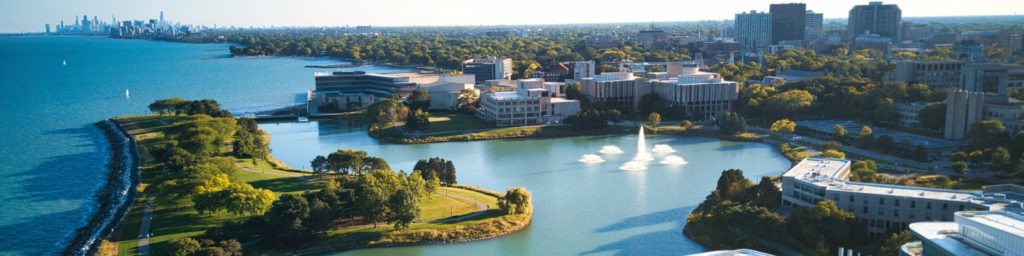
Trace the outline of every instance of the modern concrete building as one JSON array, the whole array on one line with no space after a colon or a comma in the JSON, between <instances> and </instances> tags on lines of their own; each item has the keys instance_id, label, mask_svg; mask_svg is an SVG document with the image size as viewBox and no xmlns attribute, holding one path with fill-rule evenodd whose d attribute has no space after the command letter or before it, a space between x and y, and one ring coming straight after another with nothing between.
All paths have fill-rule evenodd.
<instances>
[{"instance_id":1,"label":"modern concrete building","mask_svg":"<svg viewBox=\"0 0 1024 256\"><path fill-rule=\"evenodd\" d=\"M989 95L993 95L1004 96L1008 95L1011 89L1019 89L1024 88L1024 66L992 63L981 63L963 65L961 81L961 89L972 92L982 92Z\"/></svg>"},{"instance_id":2,"label":"modern concrete building","mask_svg":"<svg viewBox=\"0 0 1024 256\"><path fill-rule=\"evenodd\" d=\"M766 50L771 43L772 29L771 13L759 12L752 10L749 12L736 14L734 22L736 33L736 41L739 43L742 50L750 52L758 52Z\"/></svg>"},{"instance_id":3,"label":"modern concrete building","mask_svg":"<svg viewBox=\"0 0 1024 256\"><path fill-rule=\"evenodd\" d=\"M859 36L866 34L876 34L894 40L898 40L902 14L901 9L895 4L884 4L880 2L871 2L867 5L859 5L855 6L850 10L848 18L847 30L850 39L854 39Z\"/></svg>"},{"instance_id":4,"label":"modern concrete building","mask_svg":"<svg viewBox=\"0 0 1024 256\"><path fill-rule=\"evenodd\" d=\"M511 59L507 58L499 58L492 56L490 56L485 59L476 60L472 59L463 62L463 74L471 74L475 76L475 81L477 84L481 84L488 80L511 79L513 72L513 64Z\"/></svg>"},{"instance_id":5,"label":"modern concrete building","mask_svg":"<svg viewBox=\"0 0 1024 256\"><path fill-rule=\"evenodd\" d=\"M856 36L853 40L852 50L871 49L879 50L884 53L889 52L892 45L892 38L885 36L877 34L871 33L867 33Z\"/></svg>"},{"instance_id":6,"label":"modern concrete building","mask_svg":"<svg viewBox=\"0 0 1024 256\"><path fill-rule=\"evenodd\" d=\"M479 90L474 87L475 79L473 75L455 75L451 76L445 75L434 75L421 79L425 81L417 81L418 87L427 91L430 96L430 110L455 110L462 90L471 90L475 92L479 95Z\"/></svg>"},{"instance_id":7,"label":"modern concrete building","mask_svg":"<svg viewBox=\"0 0 1024 256\"><path fill-rule=\"evenodd\" d=\"M816 13L811 10L807 10L805 16L805 25L804 40L808 42L820 40L823 38L823 13Z\"/></svg>"},{"instance_id":8,"label":"modern concrete building","mask_svg":"<svg viewBox=\"0 0 1024 256\"><path fill-rule=\"evenodd\" d=\"M699 71L699 65L695 63L669 63L667 69L669 79L650 81L651 91L655 92L662 98L674 105L682 107L688 114L704 118L721 116L727 112L731 112L733 103L738 99L739 83L731 81L726 81L717 73Z\"/></svg>"},{"instance_id":9,"label":"modern concrete building","mask_svg":"<svg viewBox=\"0 0 1024 256\"><path fill-rule=\"evenodd\" d=\"M803 160L782 175L783 207L812 207L820 200L830 200L835 201L838 207L854 214L857 219L866 226L869 232L879 234L903 230L911 223L923 221L952 221L956 211L984 211L990 209L992 202L979 193L968 192L946 189L938 189L882 184L854 182L848 180L851 169L850 160L810 158Z\"/></svg>"},{"instance_id":10,"label":"modern concrete building","mask_svg":"<svg viewBox=\"0 0 1024 256\"><path fill-rule=\"evenodd\" d=\"M647 82L642 78L634 76L631 72L606 72L601 74L578 80L581 84L581 90L584 96L597 101L602 101L608 104L610 107L619 109L624 112L632 110L636 108L641 96L650 92L650 88Z\"/></svg>"},{"instance_id":11,"label":"modern concrete building","mask_svg":"<svg viewBox=\"0 0 1024 256\"><path fill-rule=\"evenodd\" d=\"M976 256L1001 255L1024 255L1024 219L1019 212L1007 211L963 211L954 213L954 222L917 222L909 225L910 233L920 241L904 244L901 249L900 255L913 256Z\"/></svg>"},{"instance_id":12,"label":"modern concrete building","mask_svg":"<svg viewBox=\"0 0 1024 256\"><path fill-rule=\"evenodd\" d=\"M799 40L803 40L805 36L806 4L802 3L789 3L785 4L770 4L771 24L771 44L777 44L782 41Z\"/></svg>"},{"instance_id":13,"label":"modern concrete building","mask_svg":"<svg viewBox=\"0 0 1024 256\"><path fill-rule=\"evenodd\" d=\"M984 100L985 100L984 94L979 92L970 92L962 90L958 90L948 92L946 102L947 107L944 131L944 137L947 139L958 140L964 138L970 125L982 120Z\"/></svg>"},{"instance_id":14,"label":"modern concrete building","mask_svg":"<svg viewBox=\"0 0 1024 256\"><path fill-rule=\"evenodd\" d=\"M354 109L363 108L378 100L396 95L403 97L409 96L416 87L416 83L410 81L410 77L391 75L367 73L363 71L338 71L334 72L318 72L314 74L315 90L311 98L313 102L309 106L309 113L313 114L321 112L335 112Z\"/></svg>"},{"instance_id":15,"label":"modern concrete building","mask_svg":"<svg viewBox=\"0 0 1024 256\"><path fill-rule=\"evenodd\" d=\"M542 79L533 78L517 80L516 91L492 92L484 93L480 99L480 107L476 113L477 117L489 122L493 122L498 127L503 127L560 123L564 118L576 114L580 109L580 102L557 97L557 92L563 84L546 82Z\"/></svg>"},{"instance_id":16,"label":"modern concrete building","mask_svg":"<svg viewBox=\"0 0 1024 256\"><path fill-rule=\"evenodd\" d=\"M669 36L664 30L655 28L652 23L651 29L646 30L642 30L638 32L637 37L637 42L641 48L646 49L658 48L666 46L668 41Z\"/></svg>"},{"instance_id":17,"label":"modern concrete building","mask_svg":"<svg viewBox=\"0 0 1024 256\"><path fill-rule=\"evenodd\" d=\"M918 114L926 105L927 107L927 102L917 102L901 103L903 102L894 104L894 107L899 117L897 125L904 128L921 128L917 119Z\"/></svg>"},{"instance_id":18,"label":"modern concrete building","mask_svg":"<svg viewBox=\"0 0 1024 256\"><path fill-rule=\"evenodd\" d=\"M574 65L573 72L573 80L579 80L584 78L593 77L596 73L595 74L596 66L596 62L592 61L578 61L574 62L573 67Z\"/></svg>"},{"instance_id":19,"label":"modern concrete building","mask_svg":"<svg viewBox=\"0 0 1024 256\"><path fill-rule=\"evenodd\" d=\"M923 83L934 89L937 88L954 88L959 87L963 63L959 61L933 61L911 60L900 60L895 62L895 69L892 74L891 80L903 82L907 84L918 83Z\"/></svg>"}]
</instances>

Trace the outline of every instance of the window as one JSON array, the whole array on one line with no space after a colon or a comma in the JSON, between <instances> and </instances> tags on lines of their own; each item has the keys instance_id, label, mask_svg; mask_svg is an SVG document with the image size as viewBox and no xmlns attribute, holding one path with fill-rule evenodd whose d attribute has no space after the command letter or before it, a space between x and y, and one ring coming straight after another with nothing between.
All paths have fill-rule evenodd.
<instances>
[{"instance_id":1,"label":"window","mask_svg":"<svg viewBox=\"0 0 1024 256\"><path fill-rule=\"evenodd\" d=\"M877 211L877 215L881 216L884 215L884 209L882 208L878 208Z\"/></svg>"},{"instance_id":2,"label":"window","mask_svg":"<svg viewBox=\"0 0 1024 256\"><path fill-rule=\"evenodd\" d=\"M943 203L942 208L942 210L948 210L949 206L948 208L948 203Z\"/></svg>"},{"instance_id":3,"label":"window","mask_svg":"<svg viewBox=\"0 0 1024 256\"><path fill-rule=\"evenodd\" d=\"M925 217L926 220L930 220L932 219L931 214L930 212L926 212Z\"/></svg>"},{"instance_id":4,"label":"window","mask_svg":"<svg viewBox=\"0 0 1024 256\"><path fill-rule=\"evenodd\" d=\"M868 208L867 206L863 206L862 211L862 213L867 214L868 212Z\"/></svg>"},{"instance_id":5,"label":"window","mask_svg":"<svg viewBox=\"0 0 1024 256\"><path fill-rule=\"evenodd\" d=\"M848 201L852 203L852 202L856 201L855 200L853 195L851 195L850 194L849 199Z\"/></svg>"},{"instance_id":6,"label":"window","mask_svg":"<svg viewBox=\"0 0 1024 256\"><path fill-rule=\"evenodd\" d=\"M914 215L916 215L914 211L912 211L909 213L909 217L912 219L916 218L916 216Z\"/></svg>"},{"instance_id":7,"label":"window","mask_svg":"<svg viewBox=\"0 0 1024 256\"><path fill-rule=\"evenodd\" d=\"M926 202L926 209L930 209L928 210L932 209L931 202Z\"/></svg>"},{"instance_id":8,"label":"window","mask_svg":"<svg viewBox=\"0 0 1024 256\"><path fill-rule=\"evenodd\" d=\"M916 201L911 201L910 204L910 208L916 208Z\"/></svg>"},{"instance_id":9,"label":"window","mask_svg":"<svg viewBox=\"0 0 1024 256\"><path fill-rule=\"evenodd\" d=\"M895 199L894 204L894 205L898 207L899 205L900 207L900 201L899 199Z\"/></svg>"},{"instance_id":10,"label":"window","mask_svg":"<svg viewBox=\"0 0 1024 256\"><path fill-rule=\"evenodd\" d=\"M880 205L884 205L884 198L879 198L878 203Z\"/></svg>"},{"instance_id":11,"label":"window","mask_svg":"<svg viewBox=\"0 0 1024 256\"><path fill-rule=\"evenodd\" d=\"M899 211L898 209L894 209L893 212L893 216L895 217L899 217L900 215L899 216Z\"/></svg>"},{"instance_id":12,"label":"window","mask_svg":"<svg viewBox=\"0 0 1024 256\"><path fill-rule=\"evenodd\" d=\"M958 207L958 211L964 211L964 205L959 205Z\"/></svg>"}]
</instances>

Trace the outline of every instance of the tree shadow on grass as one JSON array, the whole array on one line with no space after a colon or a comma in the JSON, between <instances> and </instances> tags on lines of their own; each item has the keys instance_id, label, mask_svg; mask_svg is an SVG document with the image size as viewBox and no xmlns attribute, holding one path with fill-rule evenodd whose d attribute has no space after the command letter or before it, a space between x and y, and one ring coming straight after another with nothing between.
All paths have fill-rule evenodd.
<instances>
[{"instance_id":1,"label":"tree shadow on grass","mask_svg":"<svg viewBox=\"0 0 1024 256\"><path fill-rule=\"evenodd\" d=\"M667 223L675 224L671 229L659 230L651 232L629 236L614 242L605 244L585 252L580 255L599 254L630 255L677 255L701 252L703 248L697 243L686 238L682 233L687 214L696 207L691 206L666 210L627 218L618 222L595 230L597 233L618 232L636 228Z\"/></svg>"},{"instance_id":2,"label":"tree shadow on grass","mask_svg":"<svg viewBox=\"0 0 1024 256\"><path fill-rule=\"evenodd\" d=\"M303 177L290 177L288 178L282 178L254 181L250 183L255 187L260 188L268 189L275 192L282 193L286 193L299 192L311 190L322 189L323 185L318 183L312 182Z\"/></svg>"}]
</instances>

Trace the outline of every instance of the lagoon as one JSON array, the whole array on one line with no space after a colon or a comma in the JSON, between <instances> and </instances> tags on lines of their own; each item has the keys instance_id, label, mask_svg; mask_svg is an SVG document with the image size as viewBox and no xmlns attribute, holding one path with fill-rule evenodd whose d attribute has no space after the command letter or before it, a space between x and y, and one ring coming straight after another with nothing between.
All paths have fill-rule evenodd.
<instances>
[{"instance_id":1,"label":"lagoon","mask_svg":"<svg viewBox=\"0 0 1024 256\"><path fill-rule=\"evenodd\" d=\"M676 255L702 252L705 248L681 234L686 215L702 201L714 187L722 170L733 168L744 170L747 177L756 180L765 175L779 175L789 167L789 162L768 144L724 141L712 138L667 136L647 134L647 145L667 144L689 163L679 166L661 165L653 161L646 171L620 171L619 166L631 159L636 152L637 135L618 135L544 139L522 139L407 145L381 143L368 136L363 125L341 120L324 120L319 122L266 124L259 125L271 135L271 150L276 157L295 168L308 168L310 160L317 154L325 155L339 148L355 148L386 159L393 169L409 171L418 159L440 157L454 161L459 183L501 191L512 186L526 186L534 195L534 220L524 231L490 240L456 244L357 250L339 253L343 255ZM626 153L618 155L602 155L606 162L598 164L585 164L578 161L583 154L598 154L604 145L616 145Z\"/></svg>"}]
</instances>

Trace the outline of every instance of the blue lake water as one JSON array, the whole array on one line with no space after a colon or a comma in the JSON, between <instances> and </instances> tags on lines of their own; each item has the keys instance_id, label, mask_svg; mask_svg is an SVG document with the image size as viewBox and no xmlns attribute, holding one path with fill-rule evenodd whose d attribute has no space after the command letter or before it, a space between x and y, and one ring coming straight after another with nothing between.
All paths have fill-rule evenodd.
<instances>
[{"instance_id":1,"label":"blue lake water","mask_svg":"<svg viewBox=\"0 0 1024 256\"><path fill-rule=\"evenodd\" d=\"M509 187L524 186L533 193L534 217L532 224L523 231L497 239L457 244L358 250L340 253L344 255L679 255L702 252L705 248L681 234L687 214L712 191L722 170L732 168L743 169L747 177L756 180L765 175L777 175L789 167L789 162L768 144L721 141L711 138L646 135L647 145L666 144L678 151L674 154L685 158L689 163L682 166L666 166L658 163L665 155L654 154L656 159L643 171L622 171L618 168L633 157L637 150L637 136L603 136L526 140L502 140L411 145L382 144L367 135L363 126L350 124L343 120L302 123L260 124L271 136L271 149L275 157L296 168L308 168L310 160L316 155L325 155L339 148L356 148L387 160L392 168L409 171L417 160L436 156L452 160L456 167L459 183L503 191ZM607 162L599 164L583 164L577 160L584 154L597 154L604 145L615 145L626 152L620 155L603 155Z\"/></svg>"},{"instance_id":2,"label":"blue lake water","mask_svg":"<svg viewBox=\"0 0 1024 256\"><path fill-rule=\"evenodd\" d=\"M181 97L188 99L212 98L217 100L226 108L237 113L248 112L290 105L313 84L313 71L323 71L303 67L310 64L329 64L337 61L318 59L267 58L230 58L225 44L188 44L135 40L116 40L98 37L0 37L0 145L0 255L34 255L59 253L71 237L74 230L83 225L96 206L94 196L104 181L107 172L104 166L109 150L99 132L91 123L113 116L145 113L147 104L158 98ZM360 67L351 69L378 72L401 71L385 67ZM130 100L125 97L125 89L130 90Z\"/></svg>"}]
</instances>

